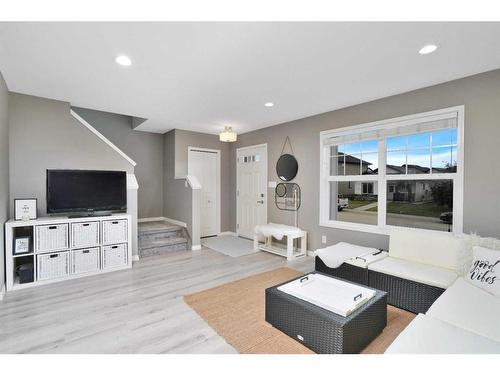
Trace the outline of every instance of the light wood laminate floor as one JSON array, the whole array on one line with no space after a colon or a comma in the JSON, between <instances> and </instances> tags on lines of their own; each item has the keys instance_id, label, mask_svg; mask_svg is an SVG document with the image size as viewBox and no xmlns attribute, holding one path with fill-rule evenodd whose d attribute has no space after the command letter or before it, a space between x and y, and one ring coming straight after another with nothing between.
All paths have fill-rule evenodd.
<instances>
[{"instance_id":1,"label":"light wood laminate floor","mask_svg":"<svg viewBox=\"0 0 500 375\"><path fill-rule=\"evenodd\" d=\"M131 270L120 271L7 293L0 303L0 353L237 353L234 349L219 336L183 301L182 296L262 272L285 266L304 272L313 271L313 258L309 257L290 262L281 257L266 253L259 253L237 258L232 258L203 247L201 251L183 251L155 257L145 258L135 263Z\"/></svg>"}]
</instances>

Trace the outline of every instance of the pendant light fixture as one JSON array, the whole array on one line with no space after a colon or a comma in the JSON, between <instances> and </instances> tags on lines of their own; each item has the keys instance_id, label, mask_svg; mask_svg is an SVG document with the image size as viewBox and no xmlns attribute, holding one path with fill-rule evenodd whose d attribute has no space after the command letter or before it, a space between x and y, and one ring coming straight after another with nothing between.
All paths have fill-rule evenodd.
<instances>
[{"instance_id":1,"label":"pendant light fixture","mask_svg":"<svg viewBox=\"0 0 500 375\"><path fill-rule=\"evenodd\" d=\"M237 139L237 133L233 131L231 126L225 126L224 131L223 131L219 134L219 138L221 142L235 142Z\"/></svg>"}]
</instances>

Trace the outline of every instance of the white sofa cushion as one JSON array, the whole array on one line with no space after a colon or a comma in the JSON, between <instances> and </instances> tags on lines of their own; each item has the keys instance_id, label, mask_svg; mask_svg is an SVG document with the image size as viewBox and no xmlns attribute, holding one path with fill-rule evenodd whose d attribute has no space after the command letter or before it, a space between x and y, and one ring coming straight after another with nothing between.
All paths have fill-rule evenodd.
<instances>
[{"instance_id":1,"label":"white sofa cushion","mask_svg":"<svg viewBox=\"0 0 500 375\"><path fill-rule=\"evenodd\" d=\"M466 250L464 240L456 237L449 233L437 232L428 231L424 232L412 229L398 228L392 228L390 235L389 255L392 257L427 264L452 270L460 273L463 269L463 254Z\"/></svg>"},{"instance_id":2,"label":"white sofa cushion","mask_svg":"<svg viewBox=\"0 0 500 375\"><path fill-rule=\"evenodd\" d=\"M396 258L390 256L379 261L373 263L368 266L368 269L386 274L391 275L425 284L442 288L448 288L457 279L458 275L453 271L443 268Z\"/></svg>"},{"instance_id":3,"label":"white sofa cushion","mask_svg":"<svg viewBox=\"0 0 500 375\"><path fill-rule=\"evenodd\" d=\"M500 343L462 329L425 315L419 314L400 334L384 353L391 354L463 354L500 353Z\"/></svg>"},{"instance_id":4,"label":"white sofa cushion","mask_svg":"<svg viewBox=\"0 0 500 375\"><path fill-rule=\"evenodd\" d=\"M473 258L472 265L467 275L467 280L476 286L500 298L500 251L488 249L480 246L473 246Z\"/></svg>"},{"instance_id":5,"label":"white sofa cushion","mask_svg":"<svg viewBox=\"0 0 500 375\"><path fill-rule=\"evenodd\" d=\"M426 314L432 317L462 328L472 332L500 342L500 299L469 283L464 278L460 277L439 297L429 309Z\"/></svg>"}]
</instances>

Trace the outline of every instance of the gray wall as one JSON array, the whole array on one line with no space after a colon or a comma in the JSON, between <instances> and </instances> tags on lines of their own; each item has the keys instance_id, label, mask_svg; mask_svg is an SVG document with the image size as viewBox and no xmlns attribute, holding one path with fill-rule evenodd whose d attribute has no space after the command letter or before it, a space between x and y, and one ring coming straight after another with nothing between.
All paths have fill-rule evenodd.
<instances>
[{"instance_id":1,"label":"gray wall","mask_svg":"<svg viewBox=\"0 0 500 375\"><path fill-rule=\"evenodd\" d=\"M365 245L387 248L389 239L385 236L321 227L319 225L319 131L380 120L458 105L465 105L465 165L464 202L464 232L476 232L483 236L500 236L500 168L497 163L500 158L500 148L498 144L500 137L500 69L485 73L406 93L298 120L240 135L237 143L232 149L231 159L235 160L235 148L264 143L268 143L269 171L269 180L278 180L275 170L275 164L280 153L286 136L290 137L294 151L299 163L298 177L293 181L300 185L302 190L302 205L299 212L299 225L309 232L309 248L313 250L321 246L321 236L326 234L328 244L344 241ZM289 224L293 224L293 213L276 210L271 193L268 205L268 221ZM231 163L232 186L230 216L231 230L235 231L235 164Z\"/></svg>"},{"instance_id":2,"label":"gray wall","mask_svg":"<svg viewBox=\"0 0 500 375\"><path fill-rule=\"evenodd\" d=\"M232 174L234 171L231 170L232 163L231 154L232 144L220 142L218 136L189 131L181 130L173 130L175 134L175 176L183 176L187 175L188 163L188 147L190 146L203 148L221 150L221 232L229 231L233 225L231 220L230 213L231 206L229 198L234 192ZM169 212L165 212L165 216L170 217L166 214Z\"/></svg>"},{"instance_id":3,"label":"gray wall","mask_svg":"<svg viewBox=\"0 0 500 375\"><path fill-rule=\"evenodd\" d=\"M2 293L4 286L4 248L4 224L9 218L8 212L9 210L9 138L8 115L8 93L6 84L1 73L0 74L0 294Z\"/></svg>"},{"instance_id":4,"label":"gray wall","mask_svg":"<svg viewBox=\"0 0 500 375\"><path fill-rule=\"evenodd\" d=\"M163 135L164 139L164 163L163 184L164 188L163 203L163 216L175 220L181 221L187 224L191 223L192 206L192 198L190 189L185 186L185 179L175 179L175 130L171 130Z\"/></svg>"},{"instance_id":5,"label":"gray wall","mask_svg":"<svg viewBox=\"0 0 500 375\"><path fill-rule=\"evenodd\" d=\"M107 138L138 164L135 167L135 174L139 184L138 199L138 212L139 218L158 217L163 216L162 210L163 204L163 135L139 131L134 131L132 127L133 118L129 116L116 114L88 109L78 108L72 107L75 111Z\"/></svg>"},{"instance_id":6,"label":"gray wall","mask_svg":"<svg viewBox=\"0 0 500 375\"><path fill-rule=\"evenodd\" d=\"M13 198L38 198L38 216L46 216L46 169L80 169L121 170L130 173L134 173L134 167L70 115L69 103L14 93L9 93L10 183L10 214L13 215Z\"/></svg>"}]
</instances>

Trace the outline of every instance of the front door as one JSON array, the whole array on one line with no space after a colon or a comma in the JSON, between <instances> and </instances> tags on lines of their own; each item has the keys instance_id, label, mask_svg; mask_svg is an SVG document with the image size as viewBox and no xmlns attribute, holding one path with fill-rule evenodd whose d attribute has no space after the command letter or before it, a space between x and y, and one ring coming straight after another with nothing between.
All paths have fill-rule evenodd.
<instances>
[{"instance_id":1,"label":"front door","mask_svg":"<svg viewBox=\"0 0 500 375\"><path fill-rule=\"evenodd\" d=\"M219 204L220 172L219 168L220 164L220 153L216 150L210 150L190 148L188 158L188 174L196 177L201 184L200 221L200 233L201 237L214 236L219 234Z\"/></svg>"},{"instance_id":2,"label":"front door","mask_svg":"<svg viewBox=\"0 0 500 375\"><path fill-rule=\"evenodd\" d=\"M237 149L237 232L240 237L253 238L255 225L267 224L267 144L263 145L254 146Z\"/></svg>"}]
</instances>

